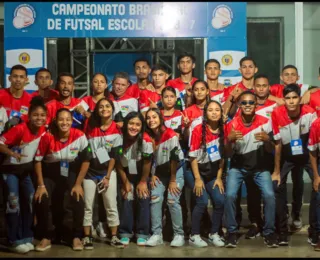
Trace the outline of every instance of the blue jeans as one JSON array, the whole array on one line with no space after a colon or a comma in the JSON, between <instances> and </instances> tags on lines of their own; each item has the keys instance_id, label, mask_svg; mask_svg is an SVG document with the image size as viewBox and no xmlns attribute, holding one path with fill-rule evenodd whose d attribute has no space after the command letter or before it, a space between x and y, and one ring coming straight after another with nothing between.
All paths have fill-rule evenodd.
<instances>
[{"instance_id":1,"label":"blue jeans","mask_svg":"<svg viewBox=\"0 0 320 260\"><path fill-rule=\"evenodd\" d=\"M125 199L121 196L122 203L121 204L119 234L120 237L125 237L132 238L133 236L134 217L135 217L136 231L136 238L143 238L147 239L149 237L150 219L150 197L145 198L139 198L135 191L137 185L141 179L141 175L133 175L129 174L127 177L131 184L133 192L130 192L127 197L127 199Z\"/></svg>"},{"instance_id":2,"label":"blue jeans","mask_svg":"<svg viewBox=\"0 0 320 260\"><path fill-rule=\"evenodd\" d=\"M274 192L270 172L266 171L260 172L249 172L243 169L231 168L228 173L227 177L226 188L226 195L225 210L226 222L228 233L234 233L238 231L238 226L236 220L236 201L239 189L241 185L245 178L252 178L259 188L261 192L264 203L264 209L265 223L263 229L263 235L265 236L275 232L275 215L276 205Z\"/></svg>"},{"instance_id":3,"label":"blue jeans","mask_svg":"<svg viewBox=\"0 0 320 260\"><path fill-rule=\"evenodd\" d=\"M33 233L32 229L33 221L33 216L32 212L33 208L33 202L34 192L35 192L31 178L28 174L6 174L5 172L2 176L4 183L5 200L6 204L6 213L7 233L9 244L12 246L16 246L27 243L32 243L33 239Z\"/></svg>"},{"instance_id":4,"label":"blue jeans","mask_svg":"<svg viewBox=\"0 0 320 260\"><path fill-rule=\"evenodd\" d=\"M162 206L164 198L164 194L168 187L170 181L169 177L157 176L161 183L156 183L156 187L151 191L151 227L152 233L158 235L162 234ZM180 199L181 193L177 196L174 195L168 192L167 203L171 216L174 235L184 235L183 226L181 205L180 204ZM178 188L182 190L184 183L184 178L183 167L180 167L177 171L176 176L176 180Z\"/></svg>"},{"instance_id":5,"label":"blue jeans","mask_svg":"<svg viewBox=\"0 0 320 260\"><path fill-rule=\"evenodd\" d=\"M204 213L207 208L209 196L213 204L213 212L211 218L211 234L218 233L222 224L222 219L224 211L224 206L225 198L224 194L221 194L218 187L213 188L213 185L216 179L216 178L206 183L204 182L205 188L202 195L198 197L193 192L193 196L195 199L196 203L193 209L192 214L192 228L191 230L192 234L200 234L200 223ZM195 183L194 174L190 171L186 171L185 176L186 181L188 186L194 188ZM203 178L201 177L203 181Z\"/></svg>"}]
</instances>

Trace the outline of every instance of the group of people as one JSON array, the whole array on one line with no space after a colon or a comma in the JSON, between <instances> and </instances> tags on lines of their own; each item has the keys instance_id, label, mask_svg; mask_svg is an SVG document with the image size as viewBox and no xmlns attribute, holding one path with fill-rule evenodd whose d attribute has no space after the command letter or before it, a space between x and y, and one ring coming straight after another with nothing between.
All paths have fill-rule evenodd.
<instances>
[{"instance_id":1,"label":"group of people","mask_svg":"<svg viewBox=\"0 0 320 260\"><path fill-rule=\"evenodd\" d=\"M99 216L99 222L106 222L111 236L110 245L122 249L135 239L138 246L155 246L163 244L163 221L164 207L169 212L173 230L172 247L184 246L187 231L189 244L195 247L205 247L209 245L201 236L201 228L210 229L207 241L215 246L232 248L237 247L242 214L240 204L242 183L246 184L249 219L252 224L245 237L249 239L262 235L267 246L272 248L289 244L287 194L286 184L289 171L293 180L292 226L297 230L302 228L301 214L304 168L312 179L312 192L310 202L308 240L316 250L320 250L320 197L319 190L318 151L320 147L320 113L320 89L303 84L297 84L299 77L297 68L292 65L284 66L280 77L283 83L270 86L267 75L257 73L259 68L251 57L241 58L239 71L242 75L242 81L228 88L217 81L221 72L219 60L214 59L206 60L205 68L206 81L194 78L195 58L191 53L184 53L177 58L177 66L181 74L179 78L168 80L169 74L164 66L157 64L151 67L147 60L140 59L133 63L137 78L137 84L131 84L128 73L122 72L116 73L112 81L112 90L108 91L108 80L104 74L98 73L92 76L91 89L92 95L80 99L72 97L74 86L74 76L66 72L59 74L55 89L50 88L53 83L50 71L44 68L38 70L35 76L35 83L40 90L29 94L24 90L28 77L26 67L17 64L11 68L9 79L11 86L0 90L0 151L2 160L0 170L3 182L7 236L10 250L19 253L25 253L31 250L44 251L51 248L52 243L60 243L64 238L64 216L65 192L70 197L68 201L72 211L72 250L94 249L92 231L95 200L98 199L99 212L102 208L106 219ZM201 224L202 219L207 213L209 199L212 203L211 226ZM191 228L187 230L187 211L191 212ZM186 194L190 190L192 194L191 206L186 202ZM40 242L34 247L33 242L35 229ZM261 200L264 205L261 213ZM228 231L225 235L222 226Z\"/></svg>"}]
</instances>

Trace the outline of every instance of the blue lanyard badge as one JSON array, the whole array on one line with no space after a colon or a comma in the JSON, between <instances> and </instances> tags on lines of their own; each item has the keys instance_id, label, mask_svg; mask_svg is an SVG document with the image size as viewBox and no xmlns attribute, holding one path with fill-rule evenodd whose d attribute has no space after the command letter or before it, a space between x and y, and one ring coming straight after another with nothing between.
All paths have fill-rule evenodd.
<instances>
[{"instance_id":1,"label":"blue lanyard badge","mask_svg":"<svg viewBox=\"0 0 320 260\"><path fill-rule=\"evenodd\" d=\"M69 162L67 161L60 161L60 172L61 176L68 177L69 166Z\"/></svg>"},{"instance_id":2,"label":"blue lanyard badge","mask_svg":"<svg viewBox=\"0 0 320 260\"><path fill-rule=\"evenodd\" d=\"M302 141L301 139L297 139L295 140L291 140L290 144L292 153L292 155L299 155L303 154Z\"/></svg>"},{"instance_id":3,"label":"blue lanyard badge","mask_svg":"<svg viewBox=\"0 0 320 260\"><path fill-rule=\"evenodd\" d=\"M151 167L151 174L154 175L155 175L156 171L156 162L154 159Z\"/></svg>"},{"instance_id":4,"label":"blue lanyard badge","mask_svg":"<svg viewBox=\"0 0 320 260\"><path fill-rule=\"evenodd\" d=\"M15 147L11 149L12 151L16 153L21 154L21 150L22 151L20 147ZM10 163L15 164L19 163L16 158L15 158L11 156L10 159Z\"/></svg>"},{"instance_id":5,"label":"blue lanyard badge","mask_svg":"<svg viewBox=\"0 0 320 260\"><path fill-rule=\"evenodd\" d=\"M209 156L210 161L213 162L214 162L221 159L221 157L219 151L217 147L217 145L214 145L212 146L208 148L207 147L207 152Z\"/></svg>"},{"instance_id":6,"label":"blue lanyard badge","mask_svg":"<svg viewBox=\"0 0 320 260\"><path fill-rule=\"evenodd\" d=\"M110 160L110 158L106 148L104 147L100 147L100 148L96 150L96 155L100 163L101 164L102 164Z\"/></svg>"},{"instance_id":7,"label":"blue lanyard badge","mask_svg":"<svg viewBox=\"0 0 320 260\"><path fill-rule=\"evenodd\" d=\"M15 117L20 118L21 117L21 113L17 111L13 110L11 110L9 118L11 119L11 118Z\"/></svg>"}]
</instances>

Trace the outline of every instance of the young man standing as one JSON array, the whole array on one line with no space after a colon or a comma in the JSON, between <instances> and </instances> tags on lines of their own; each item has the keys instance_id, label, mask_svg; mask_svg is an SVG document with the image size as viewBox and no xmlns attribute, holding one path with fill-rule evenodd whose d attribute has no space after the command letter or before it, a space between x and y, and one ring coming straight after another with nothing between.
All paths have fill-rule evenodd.
<instances>
[{"instance_id":1,"label":"young man standing","mask_svg":"<svg viewBox=\"0 0 320 260\"><path fill-rule=\"evenodd\" d=\"M192 76L193 72L193 70L195 67L196 58L190 53L185 52L177 57L177 67L181 74L179 78L174 79L170 80L167 82L167 86L171 86L178 89L179 90L181 99L184 101L185 105L183 108L183 110L188 107L191 103L192 99L191 98L191 90L193 83L198 79Z\"/></svg>"},{"instance_id":2,"label":"young man standing","mask_svg":"<svg viewBox=\"0 0 320 260\"><path fill-rule=\"evenodd\" d=\"M287 85L292 84L297 84L297 82L300 78L299 74L298 73L298 69L293 65L285 65L287 66L283 67L282 72L280 76L280 78L283 83L284 84L276 84L272 85L270 89L270 93L274 96L279 98L283 98L283 90ZM301 95L302 97L305 93L310 87L310 85L306 84L298 84L301 90Z\"/></svg>"},{"instance_id":3,"label":"young man standing","mask_svg":"<svg viewBox=\"0 0 320 260\"><path fill-rule=\"evenodd\" d=\"M135 61L133 65L134 65L135 72L137 79L137 83L130 85L125 93L137 99L139 99L140 95L140 91L146 89L153 90L153 86L149 80L149 75L151 71L150 65L148 60L146 59L139 59Z\"/></svg>"},{"instance_id":4,"label":"young man standing","mask_svg":"<svg viewBox=\"0 0 320 260\"><path fill-rule=\"evenodd\" d=\"M271 136L272 132L270 121L266 118L259 115L255 114L255 108L257 101L256 95L249 91L243 91L239 97L239 104L241 111L241 115L236 117L227 124L225 134L227 143L225 148L227 155L231 157L231 162L230 169L227 176L226 187L225 213L228 236L226 243L226 247L237 247L237 239L238 225L236 219L236 202L238 191L243 181L248 178L251 178L261 191L264 203L264 207L265 223L263 229L264 240L268 247L278 247L278 242L275 233L275 228L274 224L275 216L275 199L271 177L268 166L272 158L273 145Z\"/></svg>"},{"instance_id":5,"label":"young man standing","mask_svg":"<svg viewBox=\"0 0 320 260\"><path fill-rule=\"evenodd\" d=\"M50 88L50 87L53 83L51 73L48 69L44 68L41 68L36 72L35 77L35 83L38 87L38 90L32 93L31 95L32 97L36 96L40 96L43 97L45 103L46 103L54 99L58 98L59 94L59 92Z\"/></svg>"},{"instance_id":6,"label":"young man standing","mask_svg":"<svg viewBox=\"0 0 320 260\"><path fill-rule=\"evenodd\" d=\"M288 228L287 224L288 220L287 194L286 183L288 174L291 170L293 184L302 180L303 170L305 168L312 180L313 174L309 160L309 155L307 147L308 143L309 133L311 125L316 118L316 113L309 105L300 105L300 100L301 88L296 84L289 84L284 88L283 93L285 105L275 108L271 117L275 143L275 150L274 171L271 178L279 185L275 190L276 198L276 225L279 236L279 245L288 245ZM309 220L309 240L315 245L318 239L314 237L317 223L315 214L314 201L312 200L310 205Z\"/></svg>"},{"instance_id":7,"label":"young man standing","mask_svg":"<svg viewBox=\"0 0 320 260\"><path fill-rule=\"evenodd\" d=\"M61 108L66 108L71 111L76 110L80 104L86 112L89 107L85 102L77 98L73 98L72 95L74 88L74 77L71 73L63 72L59 74L57 81L57 88L59 92L59 95L57 99L52 100L46 104L48 110L47 115L47 120L46 124L49 125L55 117L57 111ZM77 116L77 119L74 118L72 127L80 128L84 121L84 117ZM75 118L75 113L74 116Z\"/></svg>"},{"instance_id":8,"label":"young man standing","mask_svg":"<svg viewBox=\"0 0 320 260\"><path fill-rule=\"evenodd\" d=\"M258 186L253 182L253 179L249 178L245 182L247 190L247 207L249 219L251 223L251 226L245 236L246 239L252 239L260 235L263 225L263 221L261 215L261 193ZM254 91L257 98L257 102L255 110L255 114L262 116L269 120L271 119L271 114L273 110L277 105L275 102L268 99L269 95L269 87L270 89L269 81L267 75L260 74L255 76L254 83ZM241 222L241 208L240 204L241 200L241 193L238 194L237 209L237 215L236 217L239 222ZM273 159L270 163L269 172L273 172ZM241 116L241 110L238 110L237 116Z\"/></svg>"},{"instance_id":9,"label":"young man standing","mask_svg":"<svg viewBox=\"0 0 320 260\"><path fill-rule=\"evenodd\" d=\"M28 81L27 69L21 65L16 65L11 68L10 73L9 80L11 84L9 88L1 89L0 92L0 106L4 107L7 113L9 120L15 117L19 117L23 121L28 121L28 112L30 104L31 99L31 95L26 92L24 88Z\"/></svg>"},{"instance_id":10,"label":"young man standing","mask_svg":"<svg viewBox=\"0 0 320 260\"><path fill-rule=\"evenodd\" d=\"M219 61L215 59L210 59L206 61L205 66L205 71L204 71L207 78L207 82L209 86L210 90L210 94L211 100L215 100L222 104L223 104L223 99L225 86L217 81L221 73L221 66Z\"/></svg>"}]
</instances>

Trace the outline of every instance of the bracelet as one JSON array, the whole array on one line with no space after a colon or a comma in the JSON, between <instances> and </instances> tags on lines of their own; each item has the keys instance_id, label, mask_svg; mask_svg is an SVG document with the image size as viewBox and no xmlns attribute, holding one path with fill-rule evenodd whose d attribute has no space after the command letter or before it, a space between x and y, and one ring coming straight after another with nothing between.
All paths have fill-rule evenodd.
<instances>
[{"instance_id":1,"label":"bracelet","mask_svg":"<svg viewBox=\"0 0 320 260\"><path fill-rule=\"evenodd\" d=\"M105 175L104 179L110 180L110 178L106 176Z\"/></svg>"},{"instance_id":2,"label":"bracelet","mask_svg":"<svg viewBox=\"0 0 320 260\"><path fill-rule=\"evenodd\" d=\"M147 181L140 181L140 183L147 183Z\"/></svg>"},{"instance_id":3,"label":"bracelet","mask_svg":"<svg viewBox=\"0 0 320 260\"><path fill-rule=\"evenodd\" d=\"M38 188L42 188L46 186L44 185L38 185Z\"/></svg>"}]
</instances>

